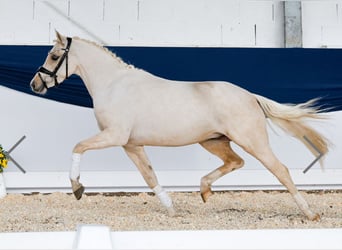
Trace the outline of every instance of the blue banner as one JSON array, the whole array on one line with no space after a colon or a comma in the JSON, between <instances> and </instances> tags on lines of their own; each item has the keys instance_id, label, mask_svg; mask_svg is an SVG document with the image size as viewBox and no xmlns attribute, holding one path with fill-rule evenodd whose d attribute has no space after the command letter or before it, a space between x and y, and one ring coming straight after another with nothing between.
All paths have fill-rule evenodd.
<instances>
[{"instance_id":1,"label":"blue banner","mask_svg":"<svg viewBox=\"0 0 342 250\"><path fill-rule=\"evenodd\" d=\"M210 48L180 47L108 47L126 62L164 78L176 80L191 81L204 81L215 80L231 82L254 93L265 96L282 103L301 103L313 98L321 97L320 104L324 108L331 108L331 110L342 110L342 49L298 49L266 48ZM2 45L0 49L0 85L31 94L29 84L38 67L43 63L51 46L28 46ZM92 107L92 101L80 78L73 76L57 88L50 89L46 95L42 97L66 103L88 107Z\"/></svg>"}]
</instances>

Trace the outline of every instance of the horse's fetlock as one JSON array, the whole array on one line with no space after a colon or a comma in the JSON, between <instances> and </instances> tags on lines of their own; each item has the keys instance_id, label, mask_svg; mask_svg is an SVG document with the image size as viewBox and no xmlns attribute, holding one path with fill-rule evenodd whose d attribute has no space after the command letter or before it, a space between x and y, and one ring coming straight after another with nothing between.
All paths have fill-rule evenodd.
<instances>
[{"instance_id":1,"label":"horse's fetlock","mask_svg":"<svg viewBox=\"0 0 342 250\"><path fill-rule=\"evenodd\" d=\"M201 190L201 197L204 203L207 202L208 198L212 195L213 195L213 191L212 193L211 189L209 189L203 192Z\"/></svg>"},{"instance_id":2,"label":"horse's fetlock","mask_svg":"<svg viewBox=\"0 0 342 250\"><path fill-rule=\"evenodd\" d=\"M85 150L84 151L85 146L83 142L80 142L74 147L73 152L75 154L79 154L81 155Z\"/></svg>"}]
</instances>

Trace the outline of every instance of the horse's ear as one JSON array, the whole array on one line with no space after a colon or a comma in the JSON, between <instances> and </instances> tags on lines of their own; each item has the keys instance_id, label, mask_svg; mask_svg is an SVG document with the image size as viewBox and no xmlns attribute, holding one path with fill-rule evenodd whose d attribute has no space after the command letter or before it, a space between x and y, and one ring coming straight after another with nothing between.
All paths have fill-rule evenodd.
<instances>
[{"instance_id":1,"label":"horse's ear","mask_svg":"<svg viewBox=\"0 0 342 250\"><path fill-rule=\"evenodd\" d=\"M65 45L66 39L63 35L61 35L56 29L55 31L58 44L59 43L63 45Z\"/></svg>"}]
</instances>

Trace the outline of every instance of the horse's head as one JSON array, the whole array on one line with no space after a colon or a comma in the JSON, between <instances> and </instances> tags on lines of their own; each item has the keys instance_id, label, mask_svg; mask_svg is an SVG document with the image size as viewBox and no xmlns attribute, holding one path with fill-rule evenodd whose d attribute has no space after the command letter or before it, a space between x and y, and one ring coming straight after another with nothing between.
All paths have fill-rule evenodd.
<instances>
[{"instance_id":1,"label":"horse's head","mask_svg":"<svg viewBox=\"0 0 342 250\"><path fill-rule=\"evenodd\" d=\"M69 53L72 41L72 38L66 37L62 35L56 31L56 36L57 38L53 47L50 51L44 63L37 71L32 80L30 84L32 89L35 93L44 94L47 92L47 89L59 85L73 73L76 67L69 62Z\"/></svg>"}]
</instances>

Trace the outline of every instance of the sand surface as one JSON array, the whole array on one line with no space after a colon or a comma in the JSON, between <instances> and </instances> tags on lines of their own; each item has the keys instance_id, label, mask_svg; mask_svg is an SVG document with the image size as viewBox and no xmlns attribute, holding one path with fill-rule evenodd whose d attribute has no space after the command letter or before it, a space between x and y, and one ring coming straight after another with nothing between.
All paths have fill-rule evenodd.
<instances>
[{"instance_id":1,"label":"sand surface","mask_svg":"<svg viewBox=\"0 0 342 250\"><path fill-rule=\"evenodd\" d=\"M150 230L200 230L245 229L306 228L342 228L342 191L329 191L301 192L310 205L313 211L321 214L321 219L318 223L307 220L287 192L279 191L229 191L225 192L216 192L209 199L207 203L203 203L198 192L171 192L170 194L178 214L174 217L169 217L157 198L152 193L112 193L84 194L81 200L77 201L72 194L61 193L24 195L20 194L9 194L4 198L0 200L0 232L76 231L78 224L98 224L110 226L113 231Z\"/></svg>"}]
</instances>

